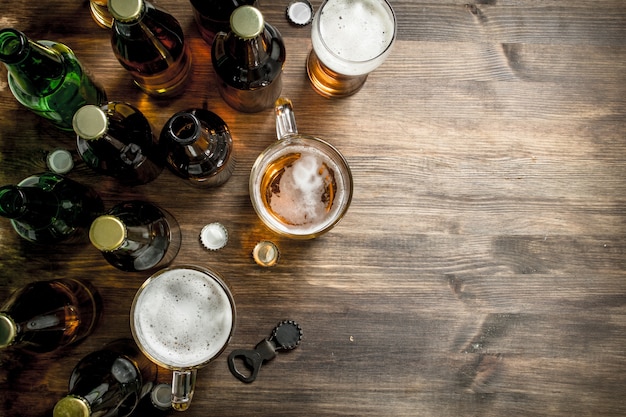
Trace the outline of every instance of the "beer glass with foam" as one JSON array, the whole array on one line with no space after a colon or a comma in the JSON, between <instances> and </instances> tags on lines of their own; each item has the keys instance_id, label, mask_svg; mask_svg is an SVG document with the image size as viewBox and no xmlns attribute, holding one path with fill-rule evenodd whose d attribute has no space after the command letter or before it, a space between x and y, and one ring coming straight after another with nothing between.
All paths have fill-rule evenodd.
<instances>
[{"instance_id":1,"label":"beer glass with foam","mask_svg":"<svg viewBox=\"0 0 626 417\"><path fill-rule=\"evenodd\" d=\"M197 369L205 366L213 359L223 352L234 331L236 315L234 302L228 287L216 272L199 266L185 265L161 270L146 280L136 293L131 308L130 320L133 337L141 350L149 359L158 365L173 371L172 384L172 406L175 410L182 411L188 409L194 392Z\"/></svg>"},{"instance_id":2,"label":"beer glass with foam","mask_svg":"<svg viewBox=\"0 0 626 417\"><path fill-rule=\"evenodd\" d=\"M315 91L321 95L329 98L350 96L358 91L364 84L368 75L383 63L390 52L396 36L396 17L391 5L385 0L326 0L315 15L311 30L312 48L307 61L307 74Z\"/></svg>"},{"instance_id":3,"label":"beer glass with foam","mask_svg":"<svg viewBox=\"0 0 626 417\"><path fill-rule=\"evenodd\" d=\"M351 170L343 155L334 147L325 141L313 136L298 134L291 101L285 98L279 98L276 103L276 126L278 141L266 148L257 158L252 168L249 181L249 192L254 209L264 224L273 231L283 236L296 239L307 239L314 238L328 231L344 216L351 202L353 186Z\"/></svg>"}]
</instances>

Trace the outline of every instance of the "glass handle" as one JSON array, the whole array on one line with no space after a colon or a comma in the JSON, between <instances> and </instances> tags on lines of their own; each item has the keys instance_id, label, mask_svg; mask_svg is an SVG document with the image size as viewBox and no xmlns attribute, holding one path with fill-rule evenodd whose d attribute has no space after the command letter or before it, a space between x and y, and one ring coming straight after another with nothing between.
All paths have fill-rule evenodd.
<instances>
[{"instance_id":1,"label":"glass handle","mask_svg":"<svg viewBox=\"0 0 626 417\"><path fill-rule=\"evenodd\" d=\"M188 369L186 370L174 370L172 378L172 408L178 411L183 411L187 410L191 402L195 386L197 370L195 369Z\"/></svg>"},{"instance_id":2,"label":"glass handle","mask_svg":"<svg viewBox=\"0 0 626 417\"><path fill-rule=\"evenodd\" d=\"M276 131L278 140L285 138L287 136L298 133L295 119L295 115L293 111L292 102L288 98L280 97L275 101L276 127Z\"/></svg>"}]
</instances>

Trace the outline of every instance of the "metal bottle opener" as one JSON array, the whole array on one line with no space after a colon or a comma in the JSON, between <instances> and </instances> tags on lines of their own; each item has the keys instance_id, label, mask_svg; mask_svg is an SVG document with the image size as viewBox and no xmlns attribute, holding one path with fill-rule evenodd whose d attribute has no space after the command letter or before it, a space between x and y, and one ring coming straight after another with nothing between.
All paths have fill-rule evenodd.
<instances>
[{"instance_id":1,"label":"metal bottle opener","mask_svg":"<svg viewBox=\"0 0 626 417\"><path fill-rule=\"evenodd\" d=\"M255 380L263 363L269 361L275 357L277 351L294 349L299 345L302 338L302 328L294 321L290 320L280 322L273 330L271 335L257 344L253 350L238 349L231 352L228 358L228 365L231 372L234 376L243 382L250 383ZM250 372L248 376L237 369L236 362L239 358Z\"/></svg>"}]
</instances>

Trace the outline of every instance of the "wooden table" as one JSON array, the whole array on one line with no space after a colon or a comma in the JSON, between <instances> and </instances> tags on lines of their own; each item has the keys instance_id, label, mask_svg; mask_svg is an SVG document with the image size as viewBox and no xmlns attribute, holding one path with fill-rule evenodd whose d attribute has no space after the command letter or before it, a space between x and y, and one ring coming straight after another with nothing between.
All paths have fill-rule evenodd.
<instances>
[{"instance_id":1,"label":"wooden table","mask_svg":"<svg viewBox=\"0 0 626 417\"><path fill-rule=\"evenodd\" d=\"M626 8L621 0L535 2L530 0L464 2L392 0L399 20L398 40L391 55L356 96L340 100L326 100L311 90L303 68L310 45L310 27L290 27L283 14L287 1L262 1L266 20L280 29L288 48L283 94L293 100L300 131L325 137L342 151L352 167L355 183L353 203L343 221L326 235L308 242L280 239L261 224L250 205L247 186L250 169L257 155L275 139L273 111L245 115L229 108L218 95L208 47L200 37L187 0L158 0L158 4L180 19L195 59L191 84L183 96L169 101L153 100L137 90L112 54L108 32L95 26L85 1L0 2L1 25L18 28L34 39L52 39L66 43L105 86L109 99L134 104L148 117L157 133L172 114L186 108L204 106L222 116L233 132L238 163L235 173L221 189L193 189L166 170L154 183L127 189L79 164L68 176L97 188L108 207L126 199L146 199L174 213L183 230L183 246L174 264L192 263L212 267L224 275L237 301L237 329L225 353L201 371L189 416L626 416ZM109 265L92 245L38 247L18 238L6 219L0 219L0 300L28 281L65 277L89 278L103 293L105 313L98 328L83 344L29 359L11 349L0 352L0 416L48 416L56 401L66 393L69 373L79 359L117 337L129 337L129 304L146 274L121 272ZM8 89L3 69L0 84L0 184L13 184L45 168L44 153L59 147L73 150L74 138L20 107ZM243 384L229 373L225 356L235 348L253 348L283 318L298 321L305 335L300 347L265 364L254 384ZM201 248L198 237L202 225L216 221L225 224L231 236L226 248L212 253ZM280 264L267 270L257 266L250 256L255 242L264 239L275 240L281 251Z\"/></svg>"}]
</instances>

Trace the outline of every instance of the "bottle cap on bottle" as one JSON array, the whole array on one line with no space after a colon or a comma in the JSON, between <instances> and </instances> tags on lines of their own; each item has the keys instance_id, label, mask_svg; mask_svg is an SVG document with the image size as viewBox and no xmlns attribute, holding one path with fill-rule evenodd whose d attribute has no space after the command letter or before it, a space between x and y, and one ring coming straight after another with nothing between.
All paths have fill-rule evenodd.
<instances>
[{"instance_id":1,"label":"bottle cap on bottle","mask_svg":"<svg viewBox=\"0 0 626 417\"><path fill-rule=\"evenodd\" d=\"M314 14L312 5L309 1L305 0L294 0L289 3L286 10L286 15L289 22L295 25L300 26L304 26L309 24L313 19Z\"/></svg>"},{"instance_id":2,"label":"bottle cap on bottle","mask_svg":"<svg viewBox=\"0 0 626 417\"><path fill-rule=\"evenodd\" d=\"M200 238L202 245L206 248L210 250L217 250L223 248L226 244L228 240L228 236L227 229L221 224L216 222L205 225L201 231Z\"/></svg>"},{"instance_id":3,"label":"bottle cap on bottle","mask_svg":"<svg viewBox=\"0 0 626 417\"><path fill-rule=\"evenodd\" d=\"M245 5L238 8L232 13L230 19L231 29L236 36L243 39L251 39L256 37L262 33L265 25L262 13L256 8L252 6Z\"/></svg>"},{"instance_id":4,"label":"bottle cap on bottle","mask_svg":"<svg viewBox=\"0 0 626 417\"><path fill-rule=\"evenodd\" d=\"M89 232L89 237L92 244L98 249L105 252L113 251L119 248L126 238L126 228L122 221L114 216L108 215L104 215L95 219L92 223Z\"/></svg>"},{"instance_id":5,"label":"bottle cap on bottle","mask_svg":"<svg viewBox=\"0 0 626 417\"><path fill-rule=\"evenodd\" d=\"M65 174L69 172L74 166L73 158L71 153L64 149L56 149L48 154L46 161L48 168L53 172L59 174Z\"/></svg>"},{"instance_id":6,"label":"bottle cap on bottle","mask_svg":"<svg viewBox=\"0 0 626 417\"><path fill-rule=\"evenodd\" d=\"M108 8L113 18L122 22L135 20L139 17L143 9L144 5L144 0L108 0Z\"/></svg>"},{"instance_id":7,"label":"bottle cap on bottle","mask_svg":"<svg viewBox=\"0 0 626 417\"><path fill-rule=\"evenodd\" d=\"M53 410L53 417L88 417L91 415L90 408L87 402L83 399L79 397L69 395L65 397L58 401Z\"/></svg>"},{"instance_id":8,"label":"bottle cap on bottle","mask_svg":"<svg viewBox=\"0 0 626 417\"><path fill-rule=\"evenodd\" d=\"M275 265L278 261L279 255L279 251L277 246L273 242L267 241L261 241L255 245L252 254L255 261L258 265L266 267L270 267Z\"/></svg>"},{"instance_id":9,"label":"bottle cap on bottle","mask_svg":"<svg viewBox=\"0 0 626 417\"><path fill-rule=\"evenodd\" d=\"M101 137L108 131L108 119L106 114L100 107L93 105L85 105L76 111L73 117L73 128L77 135L86 140L93 140Z\"/></svg>"},{"instance_id":10,"label":"bottle cap on bottle","mask_svg":"<svg viewBox=\"0 0 626 417\"><path fill-rule=\"evenodd\" d=\"M0 313L0 348L4 348L10 345L14 341L16 334L16 326L13 320L8 316L4 314Z\"/></svg>"}]
</instances>

